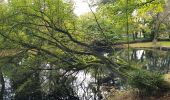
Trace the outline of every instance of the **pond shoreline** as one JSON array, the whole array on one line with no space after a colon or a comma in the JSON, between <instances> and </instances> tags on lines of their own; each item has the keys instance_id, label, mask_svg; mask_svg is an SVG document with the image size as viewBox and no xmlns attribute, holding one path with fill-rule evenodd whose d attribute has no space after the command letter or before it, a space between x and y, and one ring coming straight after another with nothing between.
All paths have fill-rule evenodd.
<instances>
[{"instance_id":1,"label":"pond shoreline","mask_svg":"<svg viewBox=\"0 0 170 100\"><path fill-rule=\"evenodd\" d=\"M140 40L142 41L133 41L129 42L129 47L132 48L136 48L141 49L142 48L147 49L145 48L152 49L156 49L164 51L170 51L170 41L166 41L164 40L155 42L155 43L151 41L144 41ZM123 43L116 43L111 47L116 48L128 48L128 43L127 42L125 43L121 42Z\"/></svg>"},{"instance_id":2,"label":"pond shoreline","mask_svg":"<svg viewBox=\"0 0 170 100\"><path fill-rule=\"evenodd\" d=\"M127 42L126 41L122 42L116 42L111 45L119 45L126 44L131 43L129 44L136 43L142 43L149 42L153 42L153 41L148 39L145 39L141 40L135 40ZM170 39L158 39L157 42L162 42L166 41L170 42Z\"/></svg>"}]
</instances>

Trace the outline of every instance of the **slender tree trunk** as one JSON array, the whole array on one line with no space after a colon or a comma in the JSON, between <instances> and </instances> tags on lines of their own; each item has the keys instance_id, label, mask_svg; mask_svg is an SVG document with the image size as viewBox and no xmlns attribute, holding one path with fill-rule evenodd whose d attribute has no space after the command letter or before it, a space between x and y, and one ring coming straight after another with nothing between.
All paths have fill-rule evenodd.
<instances>
[{"instance_id":1,"label":"slender tree trunk","mask_svg":"<svg viewBox=\"0 0 170 100\"><path fill-rule=\"evenodd\" d=\"M158 33L159 35L158 31L159 33L159 12L154 19L153 26L153 42L156 42L158 38Z\"/></svg>"},{"instance_id":2,"label":"slender tree trunk","mask_svg":"<svg viewBox=\"0 0 170 100\"><path fill-rule=\"evenodd\" d=\"M3 100L3 96L5 91L5 83L2 71L0 68L0 81L2 88L1 86L0 95L0 100Z\"/></svg>"},{"instance_id":3,"label":"slender tree trunk","mask_svg":"<svg viewBox=\"0 0 170 100\"><path fill-rule=\"evenodd\" d=\"M133 40L135 40L135 33L131 34L133 35Z\"/></svg>"},{"instance_id":4,"label":"slender tree trunk","mask_svg":"<svg viewBox=\"0 0 170 100\"><path fill-rule=\"evenodd\" d=\"M138 36L138 32L135 32L135 37L137 40Z\"/></svg>"}]
</instances>

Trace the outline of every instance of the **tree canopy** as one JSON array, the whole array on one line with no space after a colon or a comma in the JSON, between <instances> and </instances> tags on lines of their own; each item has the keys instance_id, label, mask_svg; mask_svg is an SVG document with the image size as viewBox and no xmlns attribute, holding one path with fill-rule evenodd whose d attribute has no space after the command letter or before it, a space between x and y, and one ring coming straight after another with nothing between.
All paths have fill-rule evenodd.
<instances>
[{"instance_id":1,"label":"tree canopy","mask_svg":"<svg viewBox=\"0 0 170 100\"><path fill-rule=\"evenodd\" d=\"M128 4L122 0L103 0L100 4L97 3L98 7L96 12L92 12L78 17L73 13L73 4L62 0L7 0L9 1L0 3L0 47L3 53L0 57L0 76L6 76L11 80L12 88L15 94L15 98L18 100L28 99L27 96L34 96L37 100L42 95L46 95L51 96L52 100L57 98L59 100L63 98L70 100L77 97L71 84L74 80L74 73L84 70L90 70L91 73L101 70L107 70L106 74L114 74L124 79L129 78L129 71L138 70L133 65L129 65L127 61L116 56L104 56L108 53L113 54L114 43L122 41L126 41L127 36L126 32L128 31L130 35L140 31L150 34L158 34L157 32L159 29L157 18L158 14L164 12L164 1L156 0L129 0ZM161 30L165 26L161 24ZM0 83L4 83L2 77ZM128 26L129 30L126 30ZM153 36L156 38L156 35Z\"/></svg>"}]
</instances>

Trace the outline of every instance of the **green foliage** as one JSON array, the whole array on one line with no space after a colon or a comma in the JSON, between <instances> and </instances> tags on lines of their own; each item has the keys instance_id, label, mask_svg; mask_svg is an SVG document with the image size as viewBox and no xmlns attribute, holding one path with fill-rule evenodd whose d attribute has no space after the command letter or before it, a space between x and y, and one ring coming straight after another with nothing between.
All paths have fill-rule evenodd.
<instances>
[{"instance_id":1,"label":"green foliage","mask_svg":"<svg viewBox=\"0 0 170 100\"><path fill-rule=\"evenodd\" d=\"M78 26L80 30L86 34L87 38L94 39L96 39L96 37L98 37L97 39L99 40L105 39L109 40L113 42L115 41L122 40L126 37L127 21L127 15L125 14L128 14L129 34L132 34L136 32L143 32L145 33L145 37L143 38L150 38L151 28L151 26L149 27L150 24L154 24L152 23L151 23L154 16L163 11L164 3L164 1L149 1L137 0L139 1L133 0L129 0L128 5L128 9L126 2L123 0L117 0L117 1L104 4L100 4L95 14L95 17L92 13L88 13L83 16L82 15L79 19L79 23L80 25ZM99 26L103 29L102 30L98 27L97 23L98 22L101 25ZM97 20L97 22L96 23L96 18ZM90 38L89 36L90 34Z\"/></svg>"},{"instance_id":2,"label":"green foliage","mask_svg":"<svg viewBox=\"0 0 170 100\"><path fill-rule=\"evenodd\" d=\"M144 70L139 70L135 71L131 73L130 74L131 77L129 79L129 81L128 79L130 85L134 88L140 89L139 90L139 91L141 94L142 95L157 95L162 94L167 91L168 91L170 87L169 85L164 79L162 75L163 74L161 74L157 72L151 72Z\"/></svg>"},{"instance_id":3,"label":"green foliage","mask_svg":"<svg viewBox=\"0 0 170 100\"><path fill-rule=\"evenodd\" d=\"M72 4L67 3L62 0L9 0L9 3L0 4L0 48L4 49L9 48L13 50L8 53L6 49L5 55L11 55L6 59L0 60L1 67L4 71L3 73L10 79L12 86L13 91L17 93L16 96L17 100L19 100L18 98L22 97L21 100L26 100L26 97L32 95L36 92L40 94L42 92L48 95L48 94L65 97L69 95L74 95L71 84L74 80L74 77L72 77L71 73L74 72L89 68L92 73L95 73L97 67L99 71L106 73L108 71L113 72L121 76L126 76L126 71L132 68L125 66L128 64L121 59L117 59L118 56L109 57L105 57L97 51L103 50L109 52L113 48L107 42L111 43L121 39L125 36L127 26L126 25L127 18L126 11L128 10L129 33L133 33L134 31L138 31L145 28L143 21L139 21L134 23L132 14L134 9L138 9L142 11L141 1L133 0L129 0L128 9L125 1L123 0L116 0L115 2L107 3L104 5L100 5L95 14L89 13L85 15L78 18L74 16L72 9L73 9ZM150 73L144 71L144 75L138 73L132 74L131 82L132 86L136 87L143 91L148 91L155 90L156 87L161 88L163 88L157 84L163 84L160 76L156 74L150 75ZM158 8L154 10L154 15L162 10L162 3L158 3ZM151 4L147 10L148 6L144 6L145 11L149 11L156 7L155 5ZM96 41L99 41L99 46L94 50L95 45L90 44ZM151 22L152 18L148 17L150 18L146 18L147 21ZM150 32L150 29L146 28L145 31ZM141 16L137 16L139 20ZM144 12L139 12L143 15ZM165 27L161 26L162 30ZM13 48L17 49L16 52ZM142 17L145 19L146 16ZM71 72L70 74L66 72Z\"/></svg>"}]
</instances>

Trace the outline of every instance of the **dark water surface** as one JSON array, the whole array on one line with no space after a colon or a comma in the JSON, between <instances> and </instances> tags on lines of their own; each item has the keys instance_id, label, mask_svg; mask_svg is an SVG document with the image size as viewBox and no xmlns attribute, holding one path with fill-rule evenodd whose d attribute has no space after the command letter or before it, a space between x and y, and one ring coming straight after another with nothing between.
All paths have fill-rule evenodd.
<instances>
[{"instance_id":1,"label":"dark water surface","mask_svg":"<svg viewBox=\"0 0 170 100\"><path fill-rule=\"evenodd\" d=\"M41 71L39 75L39 80L38 87L41 87L41 90L37 90L31 89L27 92L26 88L24 92L29 94L22 94L17 97L16 96L17 91L12 88L13 79L11 79L7 77L3 78L5 79L5 92L3 96L3 100L106 100L108 95L111 90L112 92L113 87L117 89L123 89L123 83L121 79L112 73L111 73L106 69L102 67L98 66L98 69L91 69L83 70L75 72L69 71L71 72L67 72L63 70L57 71L51 71L47 70L45 71ZM126 61L128 61L128 53L129 51L130 63L131 64L135 66L143 68L152 71L157 71L163 73L169 73L170 69L170 52L168 51L151 50L143 49L131 49L130 51L123 49L117 49L111 54L109 54L105 53L104 56L109 56L107 57L115 56L122 59ZM49 76L55 73L65 73L63 77L62 78L57 76L49 78ZM47 64L46 67L47 67L51 66ZM2 85L0 85L1 89ZM23 88L25 88L24 85ZM96 71L97 73L94 72Z\"/></svg>"}]
</instances>

